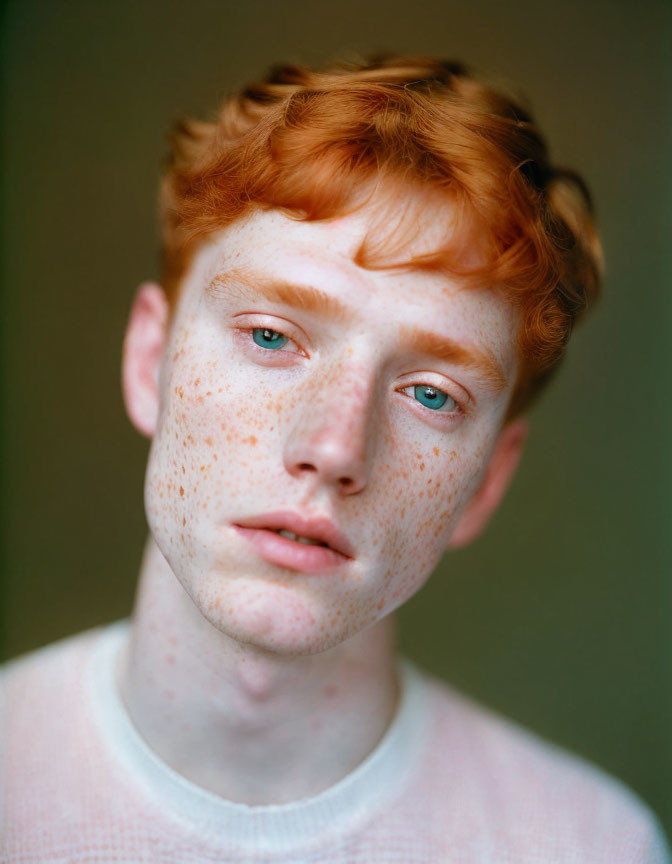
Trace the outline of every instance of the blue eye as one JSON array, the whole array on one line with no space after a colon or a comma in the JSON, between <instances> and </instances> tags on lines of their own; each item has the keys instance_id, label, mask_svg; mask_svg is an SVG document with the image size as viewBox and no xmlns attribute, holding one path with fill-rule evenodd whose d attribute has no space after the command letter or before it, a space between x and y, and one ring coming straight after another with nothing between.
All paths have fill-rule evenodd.
<instances>
[{"instance_id":1,"label":"blue eye","mask_svg":"<svg viewBox=\"0 0 672 864\"><path fill-rule=\"evenodd\" d=\"M254 328L252 332L254 341L258 346L269 349L274 350L281 348L289 341L287 337L276 331L265 328Z\"/></svg>"},{"instance_id":2,"label":"blue eye","mask_svg":"<svg viewBox=\"0 0 672 864\"><path fill-rule=\"evenodd\" d=\"M442 408L449 401L448 409L453 410L458 404L445 392L431 386L423 385L413 387L413 395L423 406L436 410Z\"/></svg>"}]
</instances>

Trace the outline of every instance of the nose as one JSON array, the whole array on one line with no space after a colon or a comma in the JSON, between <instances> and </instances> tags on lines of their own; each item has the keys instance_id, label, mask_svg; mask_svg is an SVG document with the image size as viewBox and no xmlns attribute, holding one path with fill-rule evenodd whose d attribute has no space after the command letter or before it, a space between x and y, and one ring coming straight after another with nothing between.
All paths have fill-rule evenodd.
<instances>
[{"instance_id":1,"label":"nose","mask_svg":"<svg viewBox=\"0 0 672 864\"><path fill-rule=\"evenodd\" d=\"M324 382L299 395L298 417L288 436L284 452L285 469L295 478L313 478L315 483L330 486L343 495L351 495L362 491L367 483L371 458L371 422L374 409L374 387L359 376L354 375L334 385Z\"/></svg>"}]
</instances>

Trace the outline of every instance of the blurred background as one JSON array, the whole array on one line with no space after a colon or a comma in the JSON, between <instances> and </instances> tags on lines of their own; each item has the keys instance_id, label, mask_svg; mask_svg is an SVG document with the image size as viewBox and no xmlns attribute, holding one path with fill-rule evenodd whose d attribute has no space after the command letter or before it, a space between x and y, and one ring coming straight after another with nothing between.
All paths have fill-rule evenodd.
<instances>
[{"instance_id":1,"label":"blurred background","mask_svg":"<svg viewBox=\"0 0 672 864\"><path fill-rule=\"evenodd\" d=\"M420 665L504 714L596 763L626 781L656 810L672 835L671 543L670 375L672 190L668 165L671 143L672 4L664 0L515 0L413 0L303 0L227 2L220 0L118 0L110 4L89 0L14 0L3 7L3 132L4 204L2 328L4 421L2 467L3 547L3 659L130 613L145 531L141 486L148 447L126 420L119 385L120 348L131 299L138 282L158 275L156 189L169 126L181 115L207 116L230 89L259 76L274 60L316 62L373 51L413 52L460 59L526 94L559 162L584 173L594 194L606 251L607 277L602 304L574 335L567 362L533 413L530 445L511 492L487 533L474 547L446 557L429 584L399 612L401 649Z\"/></svg>"}]
</instances>

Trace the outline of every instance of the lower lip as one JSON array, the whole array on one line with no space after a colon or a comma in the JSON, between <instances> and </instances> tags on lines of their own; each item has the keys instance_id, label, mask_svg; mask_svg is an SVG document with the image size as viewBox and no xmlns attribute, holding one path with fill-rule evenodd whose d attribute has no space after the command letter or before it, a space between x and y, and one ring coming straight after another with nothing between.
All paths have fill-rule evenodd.
<instances>
[{"instance_id":1,"label":"lower lip","mask_svg":"<svg viewBox=\"0 0 672 864\"><path fill-rule=\"evenodd\" d=\"M351 559L327 547L305 544L286 538L271 530L265 529L249 528L233 525L234 529L251 543L262 558L271 563L292 570L300 572L326 572L334 570L350 561Z\"/></svg>"}]
</instances>

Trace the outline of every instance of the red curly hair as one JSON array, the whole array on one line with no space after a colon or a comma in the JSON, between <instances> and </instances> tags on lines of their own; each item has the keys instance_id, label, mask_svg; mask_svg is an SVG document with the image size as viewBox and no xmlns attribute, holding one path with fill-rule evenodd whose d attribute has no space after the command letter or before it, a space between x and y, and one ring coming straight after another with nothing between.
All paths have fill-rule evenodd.
<instances>
[{"instance_id":1,"label":"red curly hair","mask_svg":"<svg viewBox=\"0 0 672 864\"><path fill-rule=\"evenodd\" d=\"M333 65L321 70L292 65L273 67L265 80L227 98L213 122L182 121L174 131L172 154L162 181L163 283L172 304L195 249L204 238L256 208L278 208L298 219L315 220L345 215L356 207L363 189L377 181L418 185L447 194L471 232L475 224L484 257L471 269L464 266L459 228L435 253L403 262L403 266L444 270L472 283L503 291L521 311L519 341L520 371L507 416L512 417L525 407L560 360L574 324L598 294L602 259L599 239L592 220L590 198L584 182L574 173L551 165L546 145L527 110L456 63L421 57L387 57ZM356 260L363 268L381 266L380 255L363 246Z\"/></svg>"}]
</instances>

